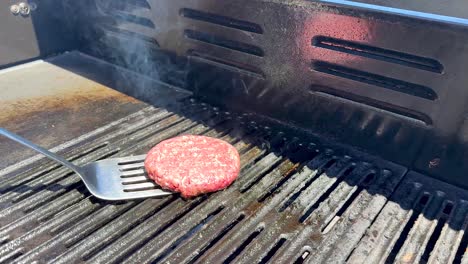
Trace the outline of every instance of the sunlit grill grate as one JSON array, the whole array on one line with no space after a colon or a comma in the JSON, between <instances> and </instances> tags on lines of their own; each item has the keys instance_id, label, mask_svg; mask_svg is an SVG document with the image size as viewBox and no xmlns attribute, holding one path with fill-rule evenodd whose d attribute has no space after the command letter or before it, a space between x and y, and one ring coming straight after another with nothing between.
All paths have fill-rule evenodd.
<instances>
[{"instance_id":1,"label":"sunlit grill grate","mask_svg":"<svg viewBox=\"0 0 468 264\"><path fill-rule=\"evenodd\" d=\"M30 263L34 261L64 263L88 261L98 263L145 263L149 262L192 263L211 263L223 261L227 263L291 263L357 260L403 259L413 252L422 252L415 259L426 259L447 255L445 248L460 260L464 253L458 246L466 246L466 239L461 240L467 211L467 203L452 198L453 189L442 184L436 188L424 183L424 178L414 175L405 176L406 170L402 167L319 141L307 135L281 125L249 114L235 115L191 99L180 102L165 109L149 107L122 120L89 141L81 142L77 148L62 154L78 164L109 157L144 153L161 140L184 133L199 134L221 138L233 144L241 154L242 171L238 180L226 190L186 201L178 196L117 203L102 202L90 196L76 175L46 159L42 159L1 176L0 187L0 262ZM124 170L138 178L140 164L121 164ZM444 244L441 242L458 236L458 242ZM430 220L413 224L417 217ZM465 193L457 189L457 197L466 197Z\"/></svg>"}]
</instances>

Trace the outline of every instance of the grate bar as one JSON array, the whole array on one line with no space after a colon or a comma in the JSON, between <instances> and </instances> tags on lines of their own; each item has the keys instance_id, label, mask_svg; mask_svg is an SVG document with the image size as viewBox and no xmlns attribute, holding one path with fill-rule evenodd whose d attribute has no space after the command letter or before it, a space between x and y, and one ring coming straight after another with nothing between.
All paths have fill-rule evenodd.
<instances>
[{"instance_id":1,"label":"grate bar","mask_svg":"<svg viewBox=\"0 0 468 264\"><path fill-rule=\"evenodd\" d=\"M460 244L463 236L463 232L459 230L464 230L463 226L465 218L468 214L468 202L464 201L460 201L459 203L454 205L454 209L448 219L444 224L440 237L437 242L431 254L428 263L454 263L455 255Z\"/></svg>"}]
</instances>

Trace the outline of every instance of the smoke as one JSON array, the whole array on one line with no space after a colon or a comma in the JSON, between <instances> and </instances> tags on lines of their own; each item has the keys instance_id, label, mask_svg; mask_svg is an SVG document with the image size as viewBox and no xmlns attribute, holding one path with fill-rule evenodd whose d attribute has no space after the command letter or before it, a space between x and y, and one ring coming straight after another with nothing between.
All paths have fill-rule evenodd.
<instances>
[{"instance_id":1,"label":"smoke","mask_svg":"<svg viewBox=\"0 0 468 264\"><path fill-rule=\"evenodd\" d=\"M62 4L70 15L69 19L70 23L75 25L74 31L78 31L81 44L80 50L90 55L127 69L132 72L140 73L138 75L120 72L118 76L112 76L120 87L112 87L118 90L148 102L152 102L154 97L158 97L158 91L154 81L161 81L181 88L185 88L188 71L188 64L186 59L179 56L159 46L158 40L167 42L166 38L173 32L176 26L166 22L168 10L167 3L159 0L157 9L150 5L149 1L143 0L84 0L82 1L64 1ZM161 18L162 22L157 23L155 17Z\"/></svg>"},{"instance_id":2,"label":"smoke","mask_svg":"<svg viewBox=\"0 0 468 264\"><path fill-rule=\"evenodd\" d=\"M156 26L150 17L141 16L141 14L151 14L151 8L146 1L126 1L104 0L96 0L97 15L95 27L96 33L96 38L94 43L90 41L90 48L92 53L109 60L112 62L134 71L150 76L155 79L160 79L160 77L155 60L155 55L159 45L154 35L156 31Z\"/></svg>"}]
</instances>

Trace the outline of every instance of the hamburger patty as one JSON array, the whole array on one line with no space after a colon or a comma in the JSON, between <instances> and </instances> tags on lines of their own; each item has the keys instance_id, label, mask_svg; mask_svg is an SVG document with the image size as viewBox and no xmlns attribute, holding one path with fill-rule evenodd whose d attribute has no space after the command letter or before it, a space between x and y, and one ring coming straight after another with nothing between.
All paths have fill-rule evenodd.
<instances>
[{"instance_id":1,"label":"hamburger patty","mask_svg":"<svg viewBox=\"0 0 468 264\"><path fill-rule=\"evenodd\" d=\"M150 178L163 188L182 193L182 197L192 197L203 193L214 192L225 188L231 184L238 176L240 169L240 159L239 154L235 148L227 142L214 138L204 136L188 135L184 135L170 139L161 142L150 150L145 160L145 168Z\"/></svg>"}]
</instances>

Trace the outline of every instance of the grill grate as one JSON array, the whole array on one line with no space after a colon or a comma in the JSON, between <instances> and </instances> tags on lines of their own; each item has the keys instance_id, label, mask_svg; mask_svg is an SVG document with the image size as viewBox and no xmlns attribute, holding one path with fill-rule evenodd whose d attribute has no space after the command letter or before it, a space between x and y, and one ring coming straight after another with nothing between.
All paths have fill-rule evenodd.
<instances>
[{"instance_id":1,"label":"grill grate","mask_svg":"<svg viewBox=\"0 0 468 264\"><path fill-rule=\"evenodd\" d=\"M61 263L89 262L94 263L219 263L261 263L346 262L376 262L382 260L411 260L415 262L448 259L462 260L467 242L463 235L466 227L467 204L465 192L441 183L436 183L414 173L407 174L404 168L337 145L327 143L289 127L250 114L236 115L191 99L186 99L165 109L149 107L119 122L61 154L79 164L108 157L144 153L161 140L183 133L201 134L221 138L233 144L241 154L241 176L231 187L223 191L187 200L176 196L138 201L107 203L91 197L76 175L44 158L0 173L0 262L30 263L34 261Z\"/></svg>"}]
</instances>

